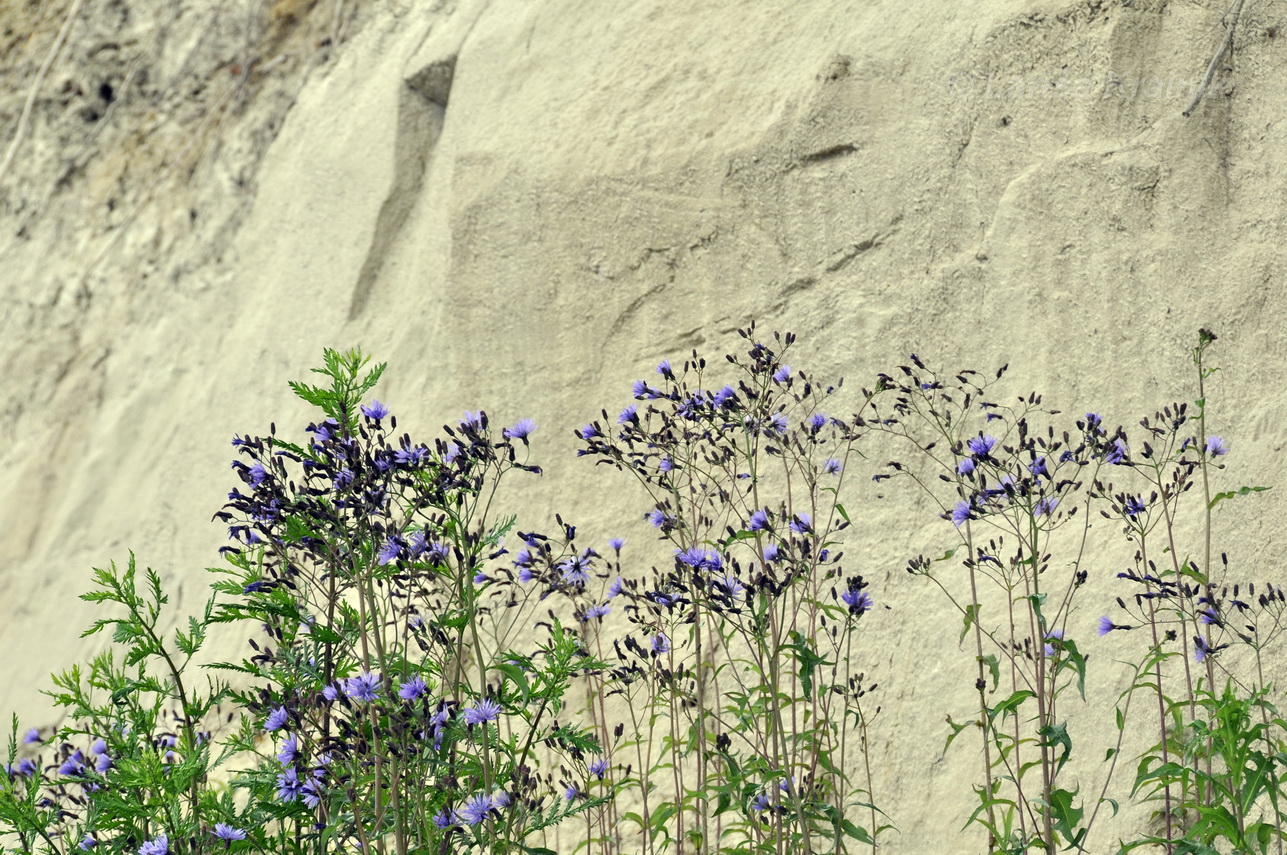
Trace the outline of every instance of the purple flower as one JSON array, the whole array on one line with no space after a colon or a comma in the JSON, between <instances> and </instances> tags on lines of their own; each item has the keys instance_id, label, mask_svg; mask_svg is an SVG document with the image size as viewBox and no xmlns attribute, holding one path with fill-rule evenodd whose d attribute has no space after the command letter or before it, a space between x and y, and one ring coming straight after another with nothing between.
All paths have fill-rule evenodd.
<instances>
[{"instance_id":1,"label":"purple flower","mask_svg":"<svg viewBox=\"0 0 1287 855\"><path fill-rule=\"evenodd\" d=\"M1051 629L1046 636L1047 641L1044 646L1044 653L1046 657L1054 657L1056 653L1056 648L1053 642L1064 639L1065 635L1064 631L1060 629Z\"/></svg>"},{"instance_id":2,"label":"purple flower","mask_svg":"<svg viewBox=\"0 0 1287 855\"><path fill-rule=\"evenodd\" d=\"M276 757L283 767L292 765L300 755L297 737L293 734L287 734Z\"/></svg>"},{"instance_id":3,"label":"purple flower","mask_svg":"<svg viewBox=\"0 0 1287 855\"><path fill-rule=\"evenodd\" d=\"M617 421L618 424L625 424L633 421L637 421L637 404L631 404L622 410Z\"/></svg>"},{"instance_id":4,"label":"purple flower","mask_svg":"<svg viewBox=\"0 0 1287 855\"><path fill-rule=\"evenodd\" d=\"M107 743L103 738L99 737L91 744L90 749L91 754L98 755L106 753L107 749Z\"/></svg>"},{"instance_id":5,"label":"purple flower","mask_svg":"<svg viewBox=\"0 0 1287 855\"><path fill-rule=\"evenodd\" d=\"M839 475L842 470L842 464L837 458L828 458L825 462L823 468L824 473L834 475Z\"/></svg>"},{"instance_id":6,"label":"purple flower","mask_svg":"<svg viewBox=\"0 0 1287 855\"><path fill-rule=\"evenodd\" d=\"M751 811L765 811L769 809L771 805L768 794L761 793L756 796L751 805Z\"/></svg>"},{"instance_id":7,"label":"purple flower","mask_svg":"<svg viewBox=\"0 0 1287 855\"><path fill-rule=\"evenodd\" d=\"M850 588L841 593L841 599L848 607L850 613L856 615L861 615L872 608L874 604L873 598L867 592Z\"/></svg>"},{"instance_id":8,"label":"purple flower","mask_svg":"<svg viewBox=\"0 0 1287 855\"><path fill-rule=\"evenodd\" d=\"M85 759L83 754L80 750L76 750L69 758L62 763L59 769L59 774L65 776L79 776L85 774Z\"/></svg>"},{"instance_id":9,"label":"purple flower","mask_svg":"<svg viewBox=\"0 0 1287 855\"><path fill-rule=\"evenodd\" d=\"M674 464L668 456L663 456L659 464L659 471L663 473L668 473L674 470Z\"/></svg>"},{"instance_id":10,"label":"purple flower","mask_svg":"<svg viewBox=\"0 0 1287 855\"><path fill-rule=\"evenodd\" d=\"M1201 623L1205 625L1219 625L1219 619L1217 614L1213 608L1209 607L1199 613L1198 618Z\"/></svg>"},{"instance_id":11,"label":"purple flower","mask_svg":"<svg viewBox=\"0 0 1287 855\"><path fill-rule=\"evenodd\" d=\"M599 435L598 427L591 423L582 427L578 434L579 437L584 440L588 440Z\"/></svg>"},{"instance_id":12,"label":"purple flower","mask_svg":"<svg viewBox=\"0 0 1287 855\"><path fill-rule=\"evenodd\" d=\"M669 639L665 633L660 632L652 636L651 641L651 651L658 655L666 653L671 650L671 644Z\"/></svg>"},{"instance_id":13,"label":"purple flower","mask_svg":"<svg viewBox=\"0 0 1287 855\"><path fill-rule=\"evenodd\" d=\"M763 552L764 561L767 563L777 561L780 555L780 549L778 544L774 543L766 545Z\"/></svg>"},{"instance_id":14,"label":"purple flower","mask_svg":"<svg viewBox=\"0 0 1287 855\"><path fill-rule=\"evenodd\" d=\"M668 379L673 379L674 376L671 364L668 359L664 359L656 368L657 373Z\"/></svg>"},{"instance_id":15,"label":"purple flower","mask_svg":"<svg viewBox=\"0 0 1287 855\"><path fill-rule=\"evenodd\" d=\"M387 406L377 400L373 400L371 404L362 406L361 411L365 416L378 422L388 416L389 412Z\"/></svg>"},{"instance_id":16,"label":"purple flower","mask_svg":"<svg viewBox=\"0 0 1287 855\"><path fill-rule=\"evenodd\" d=\"M595 619L601 619L611 612L611 607L605 604L596 604L587 608L581 618L583 622Z\"/></svg>"},{"instance_id":17,"label":"purple flower","mask_svg":"<svg viewBox=\"0 0 1287 855\"><path fill-rule=\"evenodd\" d=\"M401 545L399 541L396 537L390 536L384 545L377 553L377 560L380 565L386 565L397 560L401 552Z\"/></svg>"},{"instance_id":18,"label":"purple flower","mask_svg":"<svg viewBox=\"0 0 1287 855\"><path fill-rule=\"evenodd\" d=\"M97 840L90 834L88 832L78 845L78 848L84 851L89 851L97 846Z\"/></svg>"},{"instance_id":19,"label":"purple flower","mask_svg":"<svg viewBox=\"0 0 1287 855\"><path fill-rule=\"evenodd\" d=\"M971 512L971 506L968 501L962 500L957 502L951 514L951 521L958 527L970 518Z\"/></svg>"},{"instance_id":20,"label":"purple flower","mask_svg":"<svg viewBox=\"0 0 1287 855\"><path fill-rule=\"evenodd\" d=\"M565 790L564 796L566 800L570 802L576 799L579 794L577 787L574 785L569 785Z\"/></svg>"},{"instance_id":21,"label":"purple flower","mask_svg":"<svg viewBox=\"0 0 1287 855\"><path fill-rule=\"evenodd\" d=\"M1221 456L1227 454L1228 450L1227 444L1220 436L1208 436L1205 446L1205 450L1208 455L1215 456Z\"/></svg>"},{"instance_id":22,"label":"purple flower","mask_svg":"<svg viewBox=\"0 0 1287 855\"><path fill-rule=\"evenodd\" d=\"M1088 412L1085 416L1085 422L1088 430L1093 430L1099 427L1102 420L1099 414L1092 412Z\"/></svg>"},{"instance_id":23,"label":"purple flower","mask_svg":"<svg viewBox=\"0 0 1287 855\"><path fill-rule=\"evenodd\" d=\"M270 712L264 723L264 730L267 732L275 731L283 727L289 719L289 715L287 711L284 707L280 706Z\"/></svg>"},{"instance_id":24,"label":"purple flower","mask_svg":"<svg viewBox=\"0 0 1287 855\"><path fill-rule=\"evenodd\" d=\"M435 827L441 830L449 828L456 824L455 819L448 810L444 809L434 816L433 820Z\"/></svg>"},{"instance_id":25,"label":"purple flower","mask_svg":"<svg viewBox=\"0 0 1287 855\"><path fill-rule=\"evenodd\" d=\"M105 774L112 766L112 761L109 755L103 753L96 756L94 763L95 771L99 774Z\"/></svg>"},{"instance_id":26,"label":"purple flower","mask_svg":"<svg viewBox=\"0 0 1287 855\"><path fill-rule=\"evenodd\" d=\"M343 490L352 484L354 478L354 474L350 468L345 467L338 472L333 480L333 486L335 490L339 491Z\"/></svg>"},{"instance_id":27,"label":"purple flower","mask_svg":"<svg viewBox=\"0 0 1287 855\"><path fill-rule=\"evenodd\" d=\"M168 838L166 834L161 834L153 840L145 842L138 850L138 855L168 855L169 850L168 845Z\"/></svg>"},{"instance_id":28,"label":"purple flower","mask_svg":"<svg viewBox=\"0 0 1287 855\"><path fill-rule=\"evenodd\" d=\"M483 415L482 411L474 412L466 411L463 417L459 422L460 426L465 429L482 429L483 425Z\"/></svg>"},{"instance_id":29,"label":"purple flower","mask_svg":"<svg viewBox=\"0 0 1287 855\"><path fill-rule=\"evenodd\" d=\"M438 541L428 544L423 556L426 562L436 565L441 565L446 564L451 549L445 544Z\"/></svg>"},{"instance_id":30,"label":"purple flower","mask_svg":"<svg viewBox=\"0 0 1287 855\"><path fill-rule=\"evenodd\" d=\"M661 528L666 523L667 518L663 511L656 509L646 515L646 519L655 527Z\"/></svg>"},{"instance_id":31,"label":"purple flower","mask_svg":"<svg viewBox=\"0 0 1287 855\"><path fill-rule=\"evenodd\" d=\"M212 832L216 837L226 841L241 840L246 839L246 832L240 829L231 826L225 823L217 823Z\"/></svg>"},{"instance_id":32,"label":"purple flower","mask_svg":"<svg viewBox=\"0 0 1287 855\"><path fill-rule=\"evenodd\" d=\"M1137 516L1146 510L1144 503L1139 497L1133 496L1128 496L1125 501L1123 510L1128 516L1133 517Z\"/></svg>"},{"instance_id":33,"label":"purple flower","mask_svg":"<svg viewBox=\"0 0 1287 855\"><path fill-rule=\"evenodd\" d=\"M428 690L426 683L418 676L414 676L408 681L401 683L399 690L399 697L404 700L416 700L425 694Z\"/></svg>"},{"instance_id":34,"label":"purple flower","mask_svg":"<svg viewBox=\"0 0 1287 855\"><path fill-rule=\"evenodd\" d=\"M30 744L41 742L38 728L32 728L24 735L24 744Z\"/></svg>"},{"instance_id":35,"label":"purple flower","mask_svg":"<svg viewBox=\"0 0 1287 855\"><path fill-rule=\"evenodd\" d=\"M518 578L520 582L525 584L533 581L535 577L533 572L529 566L524 566L519 569Z\"/></svg>"},{"instance_id":36,"label":"purple flower","mask_svg":"<svg viewBox=\"0 0 1287 855\"><path fill-rule=\"evenodd\" d=\"M345 681L345 692L348 697L361 701L374 701L378 696L378 691L381 683L380 676L368 672L364 672Z\"/></svg>"},{"instance_id":37,"label":"purple flower","mask_svg":"<svg viewBox=\"0 0 1287 855\"><path fill-rule=\"evenodd\" d=\"M658 605L664 608L669 608L673 606L677 603L677 598L671 595L661 591L653 591L648 594L649 598Z\"/></svg>"},{"instance_id":38,"label":"purple flower","mask_svg":"<svg viewBox=\"0 0 1287 855\"><path fill-rule=\"evenodd\" d=\"M497 720L501 711L499 703L489 698L483 698L465 710L464 719L467 725L477 725Z\"/></svg>"},{"instance_id":39,"label":"purple flower","mask_svg":"<svg viewBox=\"0 0 1287 855\"><path fill-rule=\"evenodd\" d=\"M996 445L997 441L994 437L980 434L979 436L973 437L967 441L967 446L970 452L976 457L985 457L991 454Z\"/></svg>"},{"instance_id":40,"label":"purple flower","mask_svg":"<svg viewBox=\"0 0 1287 855\"><path fill-rule=\"evenodd\" d=\"M1112 465L1118 465L1126 461L1129 451L1128 447L1125 441L1119 438L1115 440L1112 449L1105 455L1105 462Z\"/></svg>"},{"instance_id":41,"label":"purple flower","mask_svg":"<svg viewBox=\"0 0 1287 855\"><path fill-rule=\"evenodd\" d=\"M964 458L959 463L957 467L958 474L966 476L972 474L975 470L976 466L973 458Z\"/></svg>"},{"instance_id":42,"label":"purple flower","mask_svg":"<svg viewBox=\"0 0 1287 855\"><path fill-rule=\"evenodd\" d=\"M1194 637L1194 661L1201 664L1212 651L1205 637L1200 635Z\"/></svg>"},{"instance_id":43,"label":"purple flower","mask_svg":"<svg viewBox=\"0 0 1287 855\"><path fill-rule=\"evenodd\" d=\"M779 384L785 383L790 379L791 373L791 367L788 365L782 365L776 370L772 376L772 379Z\"/></svg>"},{"instance_id":44,"label":"purple flower","mask_svg":"<svg viewBox=\"0 0 1287 855\"><path fill-rule=\"evenodd\" d=\"M397 463L410 467L416 467L423 463L428 455L428 449L424 446L417 446L411 448L399 449L395 452L394 456Z\"/></svg>"},{"instance_id":45,"label":"purple flower","mask_svg":"<svg viewBox=\"0 0 1287 855\"><path fill-rule=\"evenodd\" d=\"M1029 472L1035 477L1050 477L1046 464L1046 458L1040 457L1028 465Z\"/></svg>"},{"instance_id":46,"label":"purple flower","mask_svg":"<svg viewBox=\"0 0 1287 855\"><path fill-rule=\"evenodd\" d=\"M717 407L723 408L729 404L735 397L736 393L734 389L731 385L725 385L723 388L715 393L712 399L713 404Z\"/></svg>"},{"instance_id":47,"label":"purple flower","mask_svg":"<svg viewBox=\"0 0 1287 855\"><path fill-rule=\"evenodd\" d=\"M486 817L492 806L489 797L482 795L474 795L458 812L459 820L467 825L474 826L480 824Z\"/></svg>"},{"instance_id":48,"label":"purple flower","mask_svg":"<svg viewBox=\"0 0 1287 855\"><path fill-rule=\"evenodd\" d=\"M491 795L490 801L492 809L499 811L510 805L511 801L510 795L501 789Z\"/></svg>"},{"instance_id":49,"label":"purple flower","mask_svg":"<svg viewBox=\"0 0 1287 855\"><path fill-rule=\"evenodd\" d=\"M35 762L28 758L21 759L9 769L11 775L19 777L29 777L37 771L37 766Z\"/></svg>"},{"instance_id":50,"label":"purple flower","mask_svg":"<svg viewBox=\"0 0 1287 855\"><path fill-rule=\"evenodd\" d=\"M1098 628L1098 634L1101 638L1119 627L1107 616L1102 616L1099 621Z\"/></svg>"},{"instance_id":51,"label":"purple flower","mask_svg":"<svg viewBox=\"0 0 1287 855\"><path fill-rule=\"evenodd\" d=\"M789 424L787 416L781 412L777 412L769 420L768 426L769 430L780 435L787 431Z\"/></svg>"},{"instance_id":52,"label":"purple flower","mask_svg":"<svg viewBox=\"0 0 1287 855\"><path fill-rule=\"evenodd\" d=\"M1059 501L1058 497L1053 496L1049 496L1039 500L1034 507L1034 517L1039 517L1045 515L1049 515L1053 513Z\"/></svg>"},{"instance_id":53,"label":"purple flower","mask_svg":"<svg viewBox=\"0 0 1287 855\"><path fill-rule=\"evenodd\" d=\"M602 780L606 775L610 767L608 759L604 758L597 758L590 763L588 767L589 773L597 779Z\"/></svg>"},{"instance_id":54,"label":"purple flower","mask_svg":"<svg viewBox=\"0 0 1287 855\"><path fill-rule=\"evenodd\" d=\"M807 422L809 427L815 432L821 429L826 425L827 417L821 413L814 413L809 418Z\"/></svg>"},{"instance_id":55,"label":"purple flower","mask_svg":"<svg viewBox=\"0 0 1287 855\"><path fill-rule=\"evenodd\" d=\"M297 771L292 766L277 776L277 796L280 801L287 803L296 801L301 793L302 787Z\"/></svg>"},{"instance_id":56,"label":"purple flower","mask_svg":"<svg viewBox=\"0 0 1287 855\"><path fill-rule=\"evenodd\" d=\"M811 518L809 514L801 513L793 516L792 522L790 524L790 529L797 534L806 534L812 531L811 526Z\"/></svg>"},{"instance_id":57,"label":"purple flower","mask_svg":"<svg viewBox=\"0 0 1287 855\"><path fill-rule=\"evenodd\" d=\"M333 683L325 687L322 692L322 695L325 700L329 702L333 702L337 700L339 696L339 692L337 688Z\"/></svg>"},{"instance_id":58,"label":"purple flower","mask_svg":"<svg viewBox=\"0 0 1287 855\"><path fill-rule=\"evenodd\" d=\"M753 532L767 530L768 528L768 513L767 509L760 509L753 513L748 523L748 529Z\"/></svg>"},{"instance_id":59,"label":"purple flower","mask_svg":"<svg viewBox=\"0 0 1287 855\"><path fill-rule=\"evenodd\" d=\"M712 581L712 587L716 590L735 600L741 598L745 593L745 586L735 577L727 574L724 578Z\"/></svg>"},{"instance_id":60,"label":"purple flower","mask_svg":"<svg viewBox=\"0 0 1287 855\"><path fill-rule=\"evenodd\" d=\"M503 430L503 437L510 439L518 439L526 442L531 433L538 427L533 420L529 419L523 419L514 425Z\"/></svg>"},{"instance_id":61,"label":"purple flower","mask_svg":"<svg viewBox=\"0 0 1287 855\"><path fill-rule=\"evenodd\" d=\"M559 563L558 567L562 573L562 580L569 584L586 584L589 580L590 557L587 552L566 559Z\"/></svg>"},{"instance_id":62,"label":"purple flower","mask_svg":"<svg viewBox=\"0 0 1287 855\"><path fill-rule=\"evenodd\" d=\"M488 578L485 573L486 572L479 570L473 578L474 585L481 585L487 582Z\"/></svg>"},{"instance_id":63,"label":"purple flower","mask_svg":"<svg viewBox=\"0 0 1287 855\"><path fill-rule=\"evenodd\" d=\"M609 545L614 551L619 552L625 543L625 540L621 538L611 538L608 543Z\"/></svg>"},{"instance_id":64,"label":"purple flower","mask_svg":"<svg viewBox=\"0 0 1287 855\"><path fill-rule=\"evenodd\" d=\"M695 546L685 550L676 550L676 557L678 561L697 570L705 570L715 572L722 569L722 560L717 552Z\"/></svg>"}]
</instances>

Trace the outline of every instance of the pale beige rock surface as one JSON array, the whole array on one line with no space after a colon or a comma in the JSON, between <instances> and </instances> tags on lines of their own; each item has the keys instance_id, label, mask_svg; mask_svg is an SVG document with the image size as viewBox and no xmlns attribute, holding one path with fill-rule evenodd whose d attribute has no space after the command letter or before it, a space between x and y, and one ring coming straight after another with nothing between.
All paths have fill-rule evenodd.
<instances>
[{"instance_id":1,"label":"pale beige rock surface","mask_svg":"<svg viewBox=\"0 0 1287 855\"><path fill-rule=\"evenodd\" d=\"M0 576L3 703L27 724L52 723L39 693L51 671L98 648L76 639L92 613L76 599L93 567L129 554L165 572L180 608L199 602L225 532L209 520L233 483L227 442L234 433L301 430L307 414L285 389L330 347L358 345L392 365L379 394L416 435L479 406L503 422L533 416L544 477L512 494L530 524L547 525L557 509L590 531L647 542L641 494L575 460L571 428L627 401L630 381L696 347L718 358L748 320L801 334L800 365L862 385L915 352L939 365L1012 366L1016 393L1035 387L1056 407L1126 423L1193 392L1186 355L1199 325L1218 331L1212 429L1231 440L1231 482L1283 484L1282 209L1287 188L1281 9L1249 0L1234 54L1192 118L1179 115L1222 35L1220 4L1158 0L838 2L734 3L277 2L86 4L36 92L29 128L0 184ZM969 656L954 649L959 618L901 569L907 556L950 546L953 531L924 503L856 481L848 505L863 510L848 552L892 610L872 621L871 668L886 693L874 761L882 801L899 827L889 852L978 852L978 835L960 836L975 768L969 748L941 757L944 714L969 715ZM69 7L0 1L0 145L10 146L28 93ZM1286 500L1278 489L1217 515L1217 533L1243 578L1283 581L1270 541ZM1099 555L1091 583L1106 602L1123 555ZM1087 748L1078 771L1092 782L1103 750ZM1118 676L1105 666L1091 688L1115 695ZM1076 617L1089 644L1098 611Z\"/></svg>"}]
</instances>

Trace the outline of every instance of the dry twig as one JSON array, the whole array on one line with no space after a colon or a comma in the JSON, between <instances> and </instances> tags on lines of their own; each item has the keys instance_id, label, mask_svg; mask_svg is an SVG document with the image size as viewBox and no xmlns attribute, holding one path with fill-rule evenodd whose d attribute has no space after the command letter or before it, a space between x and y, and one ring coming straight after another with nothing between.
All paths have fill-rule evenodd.
<instances>
[{"instance_id":1,"label":"dry twig","mask_svg":"<svg viewBox=\"0 0 1287 855\"><path fill-rule=\"evenodd\" d=\"M1193 99L1189 105L1183 112L1184 117L1189 117L1197 107L1213 79L1218 66L1225 53L1231 51L1234 35L1239 18L1246 0L1238 0L1233 8L1225 37L1209 64L1203 79Z\"/></svg>"},{"instance_id":2,"label":"dry twig","mask_svg":"<svg viewBox=\"0 0 1287 855\"><path fill-rule=\"evenodd\" d=\"M60 51L82 4L82 0L74 0L57 35L54 44L37 72L30 88L13 138L6 153L4 160L0 165L0 184L2 182L26 133L37 95L45 77Z\"/></svg>"}]
</instances>

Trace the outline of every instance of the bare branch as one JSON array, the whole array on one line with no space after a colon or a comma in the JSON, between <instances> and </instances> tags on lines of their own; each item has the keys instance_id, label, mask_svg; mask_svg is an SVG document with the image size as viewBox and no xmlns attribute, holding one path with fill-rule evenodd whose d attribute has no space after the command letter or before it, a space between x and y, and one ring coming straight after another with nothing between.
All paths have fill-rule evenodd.
<instances>
[{"instance_id":1,"label":"bare branch","mask_svg":"<svg viewBox=\"0 0 1287 855\"><path fill-rule=\"evenodd\" d=\"M1183 112L1184 117L1189 118L1198 105L1213 79L1219 63L1226 53L1232 50L1232 46L1234 35L1239 18L1246 0L1238 0L1233 8L1225 37L1209 64L1203 79L1191 103Z\"/></svg>"}]
</instances>

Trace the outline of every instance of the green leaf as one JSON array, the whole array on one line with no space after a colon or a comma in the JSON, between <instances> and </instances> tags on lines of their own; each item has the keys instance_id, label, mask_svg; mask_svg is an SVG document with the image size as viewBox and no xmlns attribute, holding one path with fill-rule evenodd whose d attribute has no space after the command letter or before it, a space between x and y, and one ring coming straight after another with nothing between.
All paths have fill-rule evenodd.
<instances>
[{"instance_id":1,"label":"green leaf","mask_svg":"<svg viewBox=\"0 0 1287 855\"><path fill-rule=\"evenodd\" d=\"M1016 691L1011 695L1000 703L988 710L988 718L990 722L994 720L999 716L1014 712L1028 699L1035 697L1035 694L1029 690L1024 689Z\"/></svg>"},{"instance_id":2,"label":"green leaf","mask_svg":"<svg viewBox=\"0 0 1287 855\"><path fill-rule=\"evenodd\" d=\"M1061 643L1065 654L1064 661L1072 666L1077 674L1077 686L1079 694L1083 701L1086 699L1085 689L1086 669L1086 656L1080 652L1074 640L1066 639Z\"/></svg>"},{"instance_id":3,"label":"green leaf","mask_svg":"<svg viewBox=\"0 0 1287 855\"><path fill-rule=\"evenodd\" d=\"M1217 493L1211 500L1208 505L1208 509L1214 508L1220 502L1225 500L1248 495L1254 492L1262 492L1271 489L1270 487L1260 486L1248 487L1250 486L1243 486L1234 491L1224 492Z\"/></svg>"},{"instance_id":4,"label":"green leaf","mask_svg":"<svg viewBox=\"0 0 1287 855\"><path fill-rule=\"evenodd\" d=\"M980 606L976 602L965 607L963 619L963 627L961 631L958 643L962 643L971 626L977 619Z\"/></svg>"},{"instance_id":5,"label":"green leaf","mask_svg":"<svg viewBox=\"0 0 1287 855\"><path fill-rule=\"evenodd\" d=\"M1070 756L1072 748L1072 742L1067 730L1067 722L1061 722L1054 725L1048 725L1039 729L1039 734L1042 738L1041 746L1046 747L1058 747L1062 749L1055 771L1056 776Z\"/></svg>"},{"instance_id":6,"label":"green leaf","mask_svg":"<svg viewBox=\"0 0 1287 855\"><path fill-rule=\"evenodd\" d=\"M506 663L492 666L492 670L500 672L511 679L518 686L525 704L531 699L531 689L526 676L522 668L517 665Z\"/></svg>"},{"instance_id":7,"label":"green leaf","mask_svg":"<svg viewBox=\"0 0 1287 855\"><path fill-rule=\"evenodd\" d=\"M818 665L828 665L833 663L820 656L808 646L808 639L797 631L793 630L789 633L793 643L785 646L796 651L799 665L799 675L802 688L806 697L812 697L813 691L813 675Z\"/></svg>"},{"instance_id":8,"label":"green leaf","mask_svg":"<svg viewBox=\"0 0 1287 855\"><path fill-rule=\"evenodd\" d=\"M854 824L848 819L842 820L842 829L846 835L864 844L872 845L875 842L867 831L867 830Z\"/></svg>"},{"instance_id":9,"label":"green leaf","mask_svg":"<svg viewBox=\"0 0 1287 855\"><path fill-rule=\"evenodd\" d=\"M1084 809L1073 807L1073 801L1077 792L1060 789L1051 792L1049 805L1054 829L1072 846L1078 845L1086 833L1086 829L1079 829L1084 813Z\"/></svg>"},{"instance_id":10,"label":"green leaf","mask_svg":"<svg viewBox=\"0 0 1287 855\"><path fill-rule=\"evenodd\" d=\"M989 654L983 657L984 664L987 665L992 677L992 691L996 690L999 683L1000 664L997 655L993 654Z\"/></svg>"},{"instance_id":11,"label":"green leaf","mask_svg":"<svg viewBox=\"0 0 1287 855\"><path fill-rule=\"evenodd\" d=\"M947 738L944 748L944 754L959 734L974 722L968 722L959 724L953 721L949 714L945 719L952 731Z\"/></svg>"}]
</instances>

